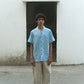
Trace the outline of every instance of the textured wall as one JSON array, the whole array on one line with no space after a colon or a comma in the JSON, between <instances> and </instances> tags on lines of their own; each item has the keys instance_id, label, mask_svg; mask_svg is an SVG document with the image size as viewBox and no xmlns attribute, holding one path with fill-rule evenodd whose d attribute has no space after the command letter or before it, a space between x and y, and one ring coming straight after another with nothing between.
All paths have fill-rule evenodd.
<instances>
[{"instance_id":1,"label":"textured wall","mask_svg":"<svg viewBox=\"0 0 84 84\"><path fill-rule=\"evenodd\" d=\"M57 64L79 64L84 63L84 54L83 49L84 51L84 44L83 46L84 40L84 10L83 12L84 5L84 1L82 0L60 0L60 1L57 5ZM0 64L25 64L26 56L26 4L21 0L2 0L4 1L0 1Z\"/></svg>"},{"instance_id":2,"label":"textured wall","mask_svg":"<svg viewBox=\"0 0 84 84\"><path fill-rule=\"evenodd\" d=\"M0 64L1 64L5 63L6 64L10 62L11 63L18 63L21 59L21 63L22 63L22 59L25 60L26 56L26 7L25 3L24 3L20 0L1 0L0 3Z\"/></svg>"},{"instance_id":3,"label":"textured wall","mask_svg":"<svg viewBox=\"0 0 84 84\"><path fill-rule=\"evenodd\" d=\"M57 39L58 37L57 42L57 60L58 62L56 63L61 64L79 64L84 63L84 10L83 12L84 6L84 1L82 0L60 0L59 4L58 2L57 15Z\"/></svg>"}]
</instances>

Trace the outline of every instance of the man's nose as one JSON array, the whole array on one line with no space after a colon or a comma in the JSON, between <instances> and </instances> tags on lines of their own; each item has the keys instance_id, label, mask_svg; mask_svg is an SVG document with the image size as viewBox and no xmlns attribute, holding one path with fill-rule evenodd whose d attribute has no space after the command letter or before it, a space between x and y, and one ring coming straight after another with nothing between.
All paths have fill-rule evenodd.
<instances>
[{"instance_id":1,"label":"man's nose","mask_svg":"<svg viewBox=\"0 0 84 84\"><path fill-rule=\"evenodd\" d=\"M42 22L42 20L39 21Z\"/></svg>"}]
</instances>

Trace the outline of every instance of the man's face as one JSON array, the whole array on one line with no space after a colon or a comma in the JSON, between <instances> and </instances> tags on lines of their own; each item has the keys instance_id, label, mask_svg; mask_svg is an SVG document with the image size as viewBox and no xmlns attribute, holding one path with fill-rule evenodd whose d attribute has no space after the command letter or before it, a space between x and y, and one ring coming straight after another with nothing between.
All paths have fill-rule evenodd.
<instances>
[{"instance_id":1,"label":"man's face","mask_svg":"<svg viewBox=\"0 0 84 84\"><path fill-rule=\"evenodd\" d=\"M39 26L43 25L45 21L44 22L44 18L38 18L38 20L36 21Z\"/></svg>"}]
</instances>

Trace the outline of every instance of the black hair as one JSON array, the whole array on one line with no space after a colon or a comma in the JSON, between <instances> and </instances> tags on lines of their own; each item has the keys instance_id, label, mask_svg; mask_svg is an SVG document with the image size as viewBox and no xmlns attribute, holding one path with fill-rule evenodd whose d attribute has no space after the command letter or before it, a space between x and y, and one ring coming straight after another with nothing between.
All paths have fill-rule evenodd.
<instances>
[{"instance_id":1,"label":"black hair","mask_svg":"<svg viewBox=\"0 0 84 84\"><path fill-rule=\"evenodd\" d=\"M44 18L44 20L46 20L46 16L42 13L38 13L35 17L35 21L39 20L37 19L40 18Z\"/></svg>"}]
</instances>

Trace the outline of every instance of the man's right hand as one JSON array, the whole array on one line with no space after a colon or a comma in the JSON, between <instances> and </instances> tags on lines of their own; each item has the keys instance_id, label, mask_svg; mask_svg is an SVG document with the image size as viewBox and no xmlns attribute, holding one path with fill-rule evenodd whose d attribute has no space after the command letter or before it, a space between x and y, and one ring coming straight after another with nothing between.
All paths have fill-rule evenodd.
<instances>
[{"instance_id":1,"label":"man's right hand","mask_svg":"<svg viewBox=\"0 0 84 84\"><path fill-rule=\"evenodd\" d=\"M31 63L34 67L35 65L35 63L34 58L31 58Z\"/></svg>"}]
</instances>

